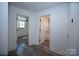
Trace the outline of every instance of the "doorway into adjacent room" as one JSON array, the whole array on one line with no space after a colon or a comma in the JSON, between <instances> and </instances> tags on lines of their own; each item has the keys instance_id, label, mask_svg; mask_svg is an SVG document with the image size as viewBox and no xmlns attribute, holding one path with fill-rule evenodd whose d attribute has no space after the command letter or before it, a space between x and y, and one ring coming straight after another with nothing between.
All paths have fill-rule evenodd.
<instances>
[{"instance_id":1,"label":"doorway into adjacent room","mask_svg":"<svg viewBox=\"0 0 79 59\"><path fill-rule=\"evenodd\" d=\"M22 53L28 46L28 41L29 37L28 39L29 32L28 34L29 30L28 32L29 28L29 23L28 16L16 15L16 30L17 40L16 44L17 42L16 51L17 49L17 53L21 53L22 55Z\"/></svg>"},{"instance_id":2,"label":"doorway into adjacent room","mask_svg":"<svg viewBox=\"0 0 79 59\"><path fill-rule=\"evenodd\" d=\"M41 45L46 49L50 48L49 47L50 39L49 37L50 33L50 16L49 15L47 16L41 16L40 19L40 35L39 44Z\"/></svg>"}]
</instances>

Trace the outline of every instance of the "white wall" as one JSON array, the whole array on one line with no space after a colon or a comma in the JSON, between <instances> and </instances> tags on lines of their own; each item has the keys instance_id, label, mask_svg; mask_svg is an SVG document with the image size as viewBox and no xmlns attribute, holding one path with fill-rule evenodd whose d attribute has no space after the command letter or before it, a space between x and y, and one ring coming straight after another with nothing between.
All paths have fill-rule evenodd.
<instances>
[{"instance_id":1,"label":"white wall","mask_svg":"<svg viewBox=\"0 0 79 59\"><path fill-rule=\"evenodd\" d=\"M69 52L72 52L69 54L74 55L79 55L79 3L70 3L70 14L69 27L69 31L70 35L69 40L69 49L73 49ZM71 22L72 18L74 20L72 24Z\"/></svg>"},{"instance_id":2,"label":"white wall","mask_svg":"<svg viewBox=\"0 0 79 59\"><path fill-rule=\"evenodd\" d=\"M78 29L77 32L78 30L77 35L77 52L76 50L78 57L79 55L79 2L77 5L77 15L78 13L77 18L77 25L78 23L77 27Z\"/></svg>"},{"instance_id":3,"label":"white wall","mask_svg":"<svg viewBox=\"0 0 79 59\"><path fill-rule=\"evenodd\" d=\"M39 17L41 16L50 15L50 19L51 17L50 22L50 27L51 25L50 30L50 50L53 51L57 52L58 51L60 53L64 53L62 54L66 53L67 43L68 38L67 37L67 32L68 34L67 30L68 26L67 28L68 23L68 19L69 13L68 14L69 10L69 4L67 3L68 4L63 4L59 6L56 6L56 7L45 10L38 12L38 18L37 16L38 20L37 22L38 22L37 28L38 26L39 28L40 23L39 25L40 20L39 22L40 18ZM39 30L38 31L39 33ZM39 35L38 34L38 36L39 36Z\"/></svg>"},{"instance_id":4,"label":"white wall","mask_svg":"<svg viewBox=\"0 0 79 59\"><path fill-rule=\"evenodd\" d=\"M21 9L11 6L9 6L9 41L8 45L9 45L8 51L10 51L16 48L16 14L27 16L29 16L29 45L31 45L35 43L36 43L37 37L36 31L37 33L36 26L38 24L34 23L36 22L35 16L36 17L35 13L30 12L26 10Z\"/></svg>"},{"instance_id":5,"label":"white wall","mask_svg":"<svg viewBox=\"0 0 79 59\"><path fill-rule=\"evenodd\" d=\"M8 53L8 34L7 36L8 32L8 3L6 2L2 3L4 2L0 2L0 55L7 55Z\"/></svg>"},{"instance_id":6,"label":"white wall","mask_svg":"<svg viewBox=\"0 0 79 59\"><path fill-rule=\"evenodd\" d=\"M77 46L76 44L77 42L78 37L79 38L78 34L79 36L79 31L78 18L78 11L79 11L78 7L79 9L78 5L79 3L70 3L70 7L69 14L70 12L69 17L69 19L68 24L69 22L68 29L69 34L68 47L69 51L68 51L70 55L76 55L76 53L77 51L76 52L77 48L76 50ZM71 21L73 18L73 24Z\"/></svg>"}]
</instances>

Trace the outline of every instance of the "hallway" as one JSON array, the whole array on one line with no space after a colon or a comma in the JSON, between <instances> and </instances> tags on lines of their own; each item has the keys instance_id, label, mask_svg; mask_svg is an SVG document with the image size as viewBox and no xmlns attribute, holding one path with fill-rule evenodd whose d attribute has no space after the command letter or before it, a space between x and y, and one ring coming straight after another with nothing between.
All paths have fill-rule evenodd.
<instances>
[{"instance_id":1,"label":"hallway","mask_svg":"<svg viewBox=\"0 0 79 59\"><path fill-rule=\"evenodd\" d=\"M0 52L0 56L17 56L48 56L59 56L59 54L63 55L64 56L79 56L79 1L78 3L74 2L32 2L34 3L30 2L1 2L0 5L0 17L1 15L0 22ZM19 40L17 39L20 38ZM41 18L42 17L44 18Z\"/></svg>"}]
</instances>

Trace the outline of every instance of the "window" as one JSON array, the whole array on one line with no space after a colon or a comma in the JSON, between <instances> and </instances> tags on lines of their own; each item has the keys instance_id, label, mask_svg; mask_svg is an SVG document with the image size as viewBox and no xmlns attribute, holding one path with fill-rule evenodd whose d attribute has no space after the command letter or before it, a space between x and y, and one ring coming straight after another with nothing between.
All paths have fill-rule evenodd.
<instances>
[{"instance_id":1,"label":"window","mask_svg":"<svg viewBox=\"0 0 79 59\"><path fill-rule=\"evenodd\" d=\"M25 28L25 22L23 21L18 21L18 28Z\"/></svg>"},{"instance_id":2,"label":"window","mask_svg":"<svg viewBox=\"0 0 79 59\"><path fill-rule=\"evenodd\" d=\"M25 22L26 18L19 16L17 18L17 28L25 28Z\"/></svg>"}]
</instances>

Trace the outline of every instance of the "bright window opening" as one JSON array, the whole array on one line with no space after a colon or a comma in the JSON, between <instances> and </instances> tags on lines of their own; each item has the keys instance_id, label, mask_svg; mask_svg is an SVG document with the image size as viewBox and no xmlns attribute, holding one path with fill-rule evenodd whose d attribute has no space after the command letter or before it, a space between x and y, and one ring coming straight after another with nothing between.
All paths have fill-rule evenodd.
<instances>
[{"instance_id":1,"label":"bright window opening","mask_svg":"<svg viewBox=\"0 0 79 59\"><path fill-rule=\"evenodd\" d=\"M26 18L24 17L18 16L17 19L17 28L25 28L25 26Z\"/></svg>"}]
</instances>

